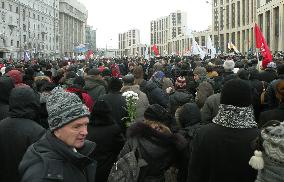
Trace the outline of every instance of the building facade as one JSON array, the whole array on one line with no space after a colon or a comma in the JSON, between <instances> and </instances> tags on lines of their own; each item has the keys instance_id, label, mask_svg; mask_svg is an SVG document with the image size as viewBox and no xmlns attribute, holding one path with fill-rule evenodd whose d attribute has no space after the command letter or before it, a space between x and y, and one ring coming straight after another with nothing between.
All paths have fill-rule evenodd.
<instances>
[{"instance_id":1,"label":"building facade","mask_svg":"<svg viewBox=\"0 0 284 182\"><path fill-rule=\"evenodd\" d=\"M18 59L22 59L26 51L30 58L37 57L55 57L59 52L59 42L58 38L59 30L59 0L0 0L0 58L9 58Z\"/></svg>"},{"instance_id":2,"label":"building facade","mask_svg":"<svg viewBox=\"0 0 284 182\"><path fill-rule=\"evenodd\" d=\"M187 29L187 14L178 10L178 11L174 12L167 16L159 18L150 22L150 28L151 36L150 34L151 42L150 40L151 44L152 45L156 44L158 48L161 55L165 55L177 52L177 48L181 45L175 43L179 40L186 35ZM183 45L188 44L187 42L184 42Z\"/></svg>"},{"instance_id":3,"label":"building facade","mask_svg":"<svg viewBox=\"0 0 284 182\"><path fill-rule=\"evenodd\" d=\"M122 33L119 34L118 40L119 45L118 46L118 51L117 55L122 57L123 56L135 56L137 53L137 51L140 52L140 47L143 47L140 42L140 31L137 29L131 29L126 32Z\"/></svg>"},{"instance_id":4,"label":"building facade","mask_svg":"<svg viewBox=\"0 0 284 182\"><path fill-rule=\"evenodd\" d=\"M61 56L70 57L72 57L78 53L74 53L74 48L79 45L84 44L85 44L85 27L87 19L87 10L85 6L77 1L78 0L59 0L59 25L60 31L59 38L60 36L59 47L61 55Z\"/></svg>"},{"instance_id":5,"label":"building facade","mask_svg":"<svg viewBox=\"0 0 284 182\"><path fill-rule=\"evenodd\" d=\"M283 8L284 0L213 0L212 7L212 18L213 30L212 28L213 40L217 49L218 47L221 51L228 52L227 44L231 42L237 47L240 52L245 53L251 50L255 50L254 24L258 23L270 48L272 52L280 51L284 49L284 40L283 36L284 24L283 25L284 17Z\"/></svg>"},{"instance_id":6,"label":"building facade","mask_svg":"<svg viewBox=\"0 0 284 182\"><path fill-rule=\"evenodd\" d=\"M257 3L257 21L262 31L262 32L266 39L267 43L269 46L272 52L279 51L283 51L284 49L284 0L258 0Z\"/></svg>"},{"instance_id":7,"label":"building facade","mask_svg":"<svg viewBox=\"0 0 284 182\"><path fill-rule=\"evenodd\" d=\"M96 30L94 30L92 26L86 25L86 31L85 35L86 37L85 39L86 45L88 48L89 49L94 50L92 51L96 52Z\"/></svg>"}]
</instances>

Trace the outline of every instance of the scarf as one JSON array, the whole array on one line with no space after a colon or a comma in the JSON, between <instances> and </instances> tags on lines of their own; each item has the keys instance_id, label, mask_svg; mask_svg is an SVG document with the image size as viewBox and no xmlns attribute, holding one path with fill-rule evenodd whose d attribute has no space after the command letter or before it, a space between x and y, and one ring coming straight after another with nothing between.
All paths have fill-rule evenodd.
<instances>
[{"instance_id":1,"label":"scarf","mask_svg":"<svg viewBox=\"0 0 284 182\"><path fill-rule=\"evenodd\" d=\"M220 104L218 113L216 117L215 118L214 117L212 122L219 125L230 128L240 128L238 129L247 128L255 128L257 127L257 123L255 121L254 114L252 106L246 107L236 107L238 106Z\"/></svg>"}]
</instances>

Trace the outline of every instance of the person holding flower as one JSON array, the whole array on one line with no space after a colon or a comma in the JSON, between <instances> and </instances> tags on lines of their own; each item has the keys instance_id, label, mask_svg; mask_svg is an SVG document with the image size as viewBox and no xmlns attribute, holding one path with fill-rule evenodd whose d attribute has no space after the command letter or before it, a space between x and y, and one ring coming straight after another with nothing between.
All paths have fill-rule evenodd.
<instances>
[{"instance_id":1,"label":"person holding flower","mask_svg":"<svg viewBox=\"0 0 284 182\"><path fill-rule=\"evenodd\" d=\"M134 77L132 74L128 74L122 78L123 82L123 86L121 89L122 94L123 92L123 96L125 96L126 100L128 106L125 108L128 112L128 114L127 123L132 122L138 121L143 119L145 110L146 110L149 105L149 102L147 97L145 93L144 93L140 90L139 85L135 85L134 82ZM135 103L135 104L133 103L134 101Z\"/></svg>"}]
</instances>

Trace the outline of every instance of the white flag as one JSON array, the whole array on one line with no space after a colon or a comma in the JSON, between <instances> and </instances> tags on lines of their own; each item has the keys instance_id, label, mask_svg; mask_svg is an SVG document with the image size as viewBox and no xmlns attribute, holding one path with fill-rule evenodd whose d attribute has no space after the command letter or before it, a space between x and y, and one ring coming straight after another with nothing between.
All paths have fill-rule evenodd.
<instances>
[{"instance_id":1,"label":"white flag","mask_svg":"<svg viewBox=\"0 0 284 182\"><path fill-rule=\"evenodd\" d=\"M198 55L196 54L200 55L200 58L203 59L204 59L205 55L205 53L198 44L195 40L196 39L193 39L192 52L192 54Z\"/></svg>"},{"instance_id":2,"label":"white flag","mask_svg":"<svg viewBox=\"0 0 284 182\"><path fill-rule=\"evenodd\" d=\"M149 56L147 44L145 48L144 59L149 60Z\"/></svg>"},{"instance_id":3,"label":"white flag","mask_svg":"<svg viewBox=\"0 0 284 182\"><path fill-rule=\"evenodd\" d=\"M207 39L207 45L206 45L208 50L211 50L211 58L215 58L216 53L216 49L214 47L211 39L209 35Z\"/></svg>"}]
</instances>

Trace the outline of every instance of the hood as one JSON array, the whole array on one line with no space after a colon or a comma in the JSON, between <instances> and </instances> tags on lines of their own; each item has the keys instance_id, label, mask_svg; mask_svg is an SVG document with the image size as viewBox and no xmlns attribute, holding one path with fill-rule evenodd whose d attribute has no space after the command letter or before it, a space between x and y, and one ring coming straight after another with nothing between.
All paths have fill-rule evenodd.
<instances>
[{"instance_id":1,"label":"hood","mask_svg":"<svg viewBox=\"0 0 284 182\"><path fill-rule=\"evenodd\" d=\"M140 91L139 86L140 85L133 85L129 86L123 86L121 89L121 91L122 93L128 91L132 91L138 94L139 94Z\"/></svg>"},{"instance_id":2,"label":"hood","mask_svg":"<svg viewBox=\"0 0 284 182\"><path fill-rule=\"evenodd\" d=\"M156 84L151 81L148 81L145 87L145 90L149 91L149 92L153 90L158 87Z\"/></svg>"},{"instance_id":3,"label":"hood","mask_svg":"<svg viewBox=\"0 0 284 182\"><path fill-rule=\"evenodd\" d=\"M89 76L85 78L85 87L83 87L87 90L89 90L101 85L105 87L106 89L107 87L106 82L104 80L96 78L93 78Z\"/></svg>"},{"instance_id":4,"label":"hood","mask_svg":"<svg viewBox=\"0 0 284 182\"><path fill-rule=\"evenodd\" d=\"M13 79L14 84L19 84L23 82L23 75L20 71L16 70L12 70L8 72L7 75L8 76Z\"/></svg>"},{"instance_id":5,"label":"hood","mask_svg":"<svg viewBox=\"0 0 284 182\"><path fill-rule=\"evenodd\" d=\"M2 103L9 104L9 97L11 92L14 87L14 85L12 79L8 77L2 76L4 77L0 77L0 102Z\"/></svg>"},{"instance_id":6,"label":"hood","mask_svg":"<svg viewBox=\"0 0 284 182\"><path fill-rule=\"evenodd\" d=\"M15 118L23 118L35 120L38 116L38 115L40 108L40 98L33 89L29 88L21 87L17 88L14 88L11 93L9 100L10 110L10 117Z\"/></svg>"},{"instance_id":7,"label":"hood","mask_svg":"<svg viewBox=\"0 0 284 182\"><path fill-rule=\"evenodd\" d=\"M196 104L194 103L186 103L182 108L179 114L179 121L182 125L184 127L192 126L198 123L200 123L201 119L201 115L200 110Z\"/></svg>"}]
</instances>

